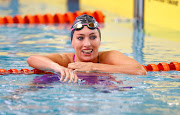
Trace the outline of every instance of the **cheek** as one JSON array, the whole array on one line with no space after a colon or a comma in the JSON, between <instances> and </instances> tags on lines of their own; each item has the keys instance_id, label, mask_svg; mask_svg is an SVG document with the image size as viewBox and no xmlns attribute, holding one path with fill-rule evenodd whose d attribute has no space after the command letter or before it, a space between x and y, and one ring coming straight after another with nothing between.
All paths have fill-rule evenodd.
<instances>
[{"instance_id":1,"label":"cheek","mask_svg":"<svg viewBox=\"0 0 180 115\"><path fill-rule=\"evenodd\" d=\"M74 49L74 42L72 40L72 46Z\"/></svg>"},{"instance_id":2,"label":"cheek","mask_svg":"<svg viewBox=\"0 0 180 115\"><path fill-rule=\"evenodd\" d=\"M80 48L81 47L79 41L78 43L75 39L73 42L72 40L72 46L75 50Z\"/></svg>"},{"instance_id":3,"label":"cheek","mask_svg":"<svg viewBox=\"0 0 180 115\"><path fill-rule=\"evenodd\" d=\"M95 45L93 46L99 48L101 43L98 39L97 41L93 43Z\"/></svg>"},{"instance_id":4,"label":"cheek","mask_svg":"<svg viewBox=\"0 0 180 115\"><path fill-rule=\"evenodd\" d=\"M101 42L100 40L98 44L99 46L100 48Z\"/></svg>"},{"instance_id":5,"label":"cheek","mask_svg":"<svg viewBox=\"0 0 180 115\"><path fill-rule=\"evenodd\" d=\"M72 46L74 49L77 45L78 44L75 38L73 37L72 42Z\"/></svg>"}]
</instances>

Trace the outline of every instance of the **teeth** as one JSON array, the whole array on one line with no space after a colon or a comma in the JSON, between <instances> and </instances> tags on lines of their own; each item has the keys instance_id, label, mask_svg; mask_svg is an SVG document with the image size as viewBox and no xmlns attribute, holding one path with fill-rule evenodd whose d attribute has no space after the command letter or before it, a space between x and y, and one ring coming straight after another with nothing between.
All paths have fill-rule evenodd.
<instances>
[{"instance_id":1,"label":"teeth","mask_svg":"<svg viewBox=\"0 0 180 115\"><path fill-rule=\"evenodd\" d=\"M83 53L87 53L88 54L92 52L94 50L83 50L82 49Z\"/></svg>"}]
</instances>

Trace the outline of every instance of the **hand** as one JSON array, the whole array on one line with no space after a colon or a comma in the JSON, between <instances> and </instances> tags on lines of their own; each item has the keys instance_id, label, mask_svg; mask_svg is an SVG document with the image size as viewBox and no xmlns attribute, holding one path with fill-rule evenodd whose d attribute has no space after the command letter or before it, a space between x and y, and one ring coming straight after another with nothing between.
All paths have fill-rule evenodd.
<instances>
[{"instance_id":1,"label":"hand","mask_svg":"<svg viewBox=\"0 0 180 115\"><path fill-rule=\"evenodd\" d=\"M89 62L74 62L76 63L72 63L68 64L68 68L71 69L75 70L76 71L94 71L93 68L93 64L95 63Z\"/></svg>"},{"instance_id":2,"label":"hand","mask_svg":"<svg viewBox=\"0 0 180 115\"><path fill-rule=\"evenodd\" d=\"M65 82L67 82L69 79L69 83L73 82L73 80L75 84L76 83L78 82L78 77L77 76L72 69L69 69L62 66L59 67L54 69L55 72L60 73L61 73L61 76L60 81Z\"/></svg>"}]
</instances>

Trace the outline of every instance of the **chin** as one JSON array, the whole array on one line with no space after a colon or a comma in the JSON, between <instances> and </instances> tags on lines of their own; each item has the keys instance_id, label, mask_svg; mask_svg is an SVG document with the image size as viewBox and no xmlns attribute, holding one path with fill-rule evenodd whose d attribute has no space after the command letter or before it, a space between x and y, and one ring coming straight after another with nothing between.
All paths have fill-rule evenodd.
<instances>
[{"instance_id":1,"label":"chin","mask_svg":"<svg viewBox=\"0 0 180 115\"><path fill-rule=\"evenodd\" d=\"M88 54L84 53L85 52L80 52L80 60L83 62L92 62L97 58L98 54L94 54L94 52L92 52ZM96 55L97 55L97 56L96 57Z\"/></svg>"},{"instance_id":2,"label":"chin","mask_svg":"<svg viewBox=\"0 0 180 115\"><path fill-rule=\"evenodd\" d=\"M93 62L93 59L91 58L83 58L82 61L85 62Z\"/></svg>"}]
</instances>

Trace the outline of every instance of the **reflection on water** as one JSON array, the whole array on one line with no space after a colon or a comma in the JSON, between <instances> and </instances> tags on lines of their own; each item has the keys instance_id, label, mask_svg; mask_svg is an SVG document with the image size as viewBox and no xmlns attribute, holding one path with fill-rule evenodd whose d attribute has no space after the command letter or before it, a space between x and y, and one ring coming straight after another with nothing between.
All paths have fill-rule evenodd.
<instances>
[{"instance_id":1,"label":"reflection on water","mask_svg":"<svg viewBox=\"0 0 180 115\"><path fill-rule=\"evenodd\" d=\"M81 112L89 114L89 113L98 114L105 114L109 113L114 114L119 114L119 112L126 113L134 113L138 114L149 113L158 114L175 113L178 111L179 103L179 72L172 71L170 72L151 72L146 76L137 76L122 74L111 74L114 78L100 76L93 79L88 79L92 82L87 82L88 78L78 82L82 84L70 84L55 82L48 84L31 84L36 75L12 75L0 76L0 107L1 113L13 114L18 111L20 113L29 113L33 111L39 113L43 113L47 112L56 114L60 113L64 114L69 113L73 113L80 114ZM72 48L70 39L69 26L63 25L42 25L38 26L34 25L30 27L26 24L20 28L14 25L11 27L2 26L0 29L2 31L0 41L0 54L1 58L0 63L0 67L7 70L13 68L20 69L24 68L33 69L27 65L26 59L30 56L37 54L46 55L49 53L57 53L74 52L73 48ZM175 59L179 57L178 51L174 49L179 47L176 43L170 44L164 48L164 46L170 41L163 41L162 39L154 38L145 35L145 39L143 33L131 29L133 22L127 23L116 23L106 25L101 29L103 37L102 35L102 45L100 51L116 49L137 60L142 64L151 63L156 63L157 60L163 61ZM161 56L171 51L171 55L163 59ZM110 25L114 27L109 32ZM122 33L118 33L118 29L122 30ZM159 41L158 44L155 40ZM97 76L100 73L96 73ZM111 110L113 105L113 111Z\"/></svg>"},{"instance_id":2,"label":"reflection on water","mask_svg":"<svg viewBox=\"0 0 180 115\"><path fill-rule=\"evenodd\" d=\"M103 73L79 73L78 75L80 79L78 84L73 84L61 83L56 75L38 75L40 76L32 75L27 76L23 75L16 77L16 80L14 80L14 76L6 76L6 80L0 84L4 89L2 92L1 98L0 100L3 101L1 108L3 111L10 114L16 111L22 112L30 112L32 108L34 112L39 111L38 113L44 113L44 109L48 109L45 111L54 113L59 112L66 113L67 110L69 114L70 113L82 113L80 112L99 114L97 113L105 114L104 112L112 113L116 114L120 111L127 112L132 112L131 107L139 103L143 103L143 99L138 99L138 95L142 95L134 92L132 89L135 88L140 81L136 82L138 78L134 78L131 76L127 76L123 75L124 77L117 79L114 78L118 78L109 74ZM22 79L28 81L26 83L17 82ZM8 109L2 109L7 106L12 112L5 111ZM114 107L114 111L111 111L112 106ZM57 107L62 107L65 109L60 109ZM28 82L32 84L27 84ZM135 95L132 97L133 93ZM10 86L7 85L10 83ZM6 89L11 88L8 90Z\"/></svg>"},{"instance_id":3,"label":"reflection on water","mask_svg":"<svg viewBox=\"0 0 180 115\"><path fill-rule=\"evenodd\" d=\"M152 95L154 100L159 101L162 103L166 104L171 107L178 107L180 104L179 90L180 82L180 74L175 73L177 72L172 73L168 73L164 72L165 73L151 73L151 75L153 78L154 79L150 80L144 82L149 85L149 88L147 88L147 91ZM159 109L161 109L160 107ZM167 111L166 109L165 111Z\"/></svg>"},{"instance_id":4,"label":"reflection on water","mask_svg":"<svg viewBox=\"0 0 180 115\"><path fill-rule=\"evenodd\" d=\"M43 84L45 78L49 76L37 75L0 75L0 114L26 114L30 113L45 114L49 113L56 114L120 114L118 113L127 114L177 114L179 111L180 97L179 99L180 73L176 71L170 71L168 72L150 72L145 76L137 76L122 74L115 74L103 75L100 73L96 73L94 78L90 73L88 77L83 77L82 72L80 76L81 78L78 84L74 84L60 83L57 76L53 79L58 80L50 83ZM29 56L37 54L46 55L50 53L57 53L74 52L74 51L71 45L70 36L70 29L71 25L64 24L56 25L0 25L0 67L7 70L13 68L20 69L24 68L33 69L27 64L26 60ZM126 55L133 58L142 64L144 64L164 62L179 61L180 53L178 49L180 49L180 43L169 40L146 35L143 31L137 28L134 21L122 21L114 22L108 18L109 21L105 23L101 29L102 37L102 41L100 51L109 50L117 50L122 52ZM5 0L2 5L2 0L0 0L0 11L2 11L2 16L13 13L13 15L19 12L23 15L29 13L29 9L32 9L37 5L41 6L38 8L46 8L35 10L39 13L47 13L47 8L51 9L52 13L57 13L57 11L65 12L65 2L58 0L58 4L53 1L50 3L39 1L32 1L31 5L27 5L31 1L18 0L20 1L15 0L12 2L18 2L14 6L22 5L21 9L5 12L4 8L8 8L10 5L10 0ZM40 83L34 83L33 79L39 80ZM26 10L22 11L24 6Z\"/></svg>"}]
</instances>

